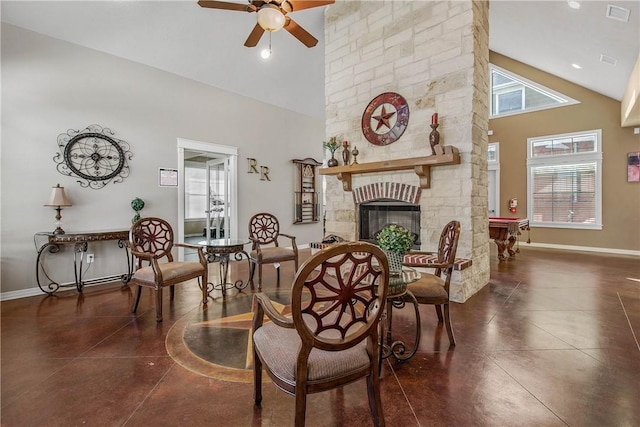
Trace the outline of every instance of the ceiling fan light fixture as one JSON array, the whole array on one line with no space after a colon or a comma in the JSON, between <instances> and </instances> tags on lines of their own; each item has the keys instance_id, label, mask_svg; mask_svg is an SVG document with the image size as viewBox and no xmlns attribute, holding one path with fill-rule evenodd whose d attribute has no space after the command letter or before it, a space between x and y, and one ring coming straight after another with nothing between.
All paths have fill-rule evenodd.
<instances>
[{"instance_id":1,"label":"ceiling fan light fixture","mask_svg":"<svg viewBox=\"0 0 640 427\"><path fill-rule=\"evenodd\" d=\"M272 4L266 4L260 8L257 13L257 19L258 23L265 31L274 32L282 29L285 23L285 17L278 7Z\"/></svg>"}]
</instances>

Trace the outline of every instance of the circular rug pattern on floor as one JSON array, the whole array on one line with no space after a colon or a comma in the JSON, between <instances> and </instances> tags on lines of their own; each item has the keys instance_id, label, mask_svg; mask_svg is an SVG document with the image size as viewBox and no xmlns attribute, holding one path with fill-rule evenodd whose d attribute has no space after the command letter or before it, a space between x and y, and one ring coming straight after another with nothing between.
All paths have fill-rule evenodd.
<instances>
[{"instance_id":1,"label":"circular rug pattern on floor","mask_svg":"<svg viewBox=\"0 0 640 427\"><path fill-rule=\"evenodd\" d=\"M239 294L209 301L207 309L196 308L175 323L168 332L165 343L168 354L180 365L195 373L212 378L227 381L249 383L253 381L253 352L251 343L252 305L253 294ZM266 292L279 312L286 315L290 312L290 290L282 291Z\"/></svg>"}]
</instances>

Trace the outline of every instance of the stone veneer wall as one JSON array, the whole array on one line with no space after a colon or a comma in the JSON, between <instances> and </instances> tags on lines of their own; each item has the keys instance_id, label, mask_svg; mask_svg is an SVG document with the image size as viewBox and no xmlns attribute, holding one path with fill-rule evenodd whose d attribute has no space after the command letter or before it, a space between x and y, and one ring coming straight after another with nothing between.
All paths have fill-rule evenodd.
<instances>
[{"instance_id":1,"label":"stone veneer wall","mask_svg":"<svg viewBox=\"0 0 640 427\"><path fill-rule=\"evenodd\" d=\"M488 58L488 2L454 1L339 1L328 7L325 18L326 136L341 135L360 151L358 163L431 155L428 139L431 114L439 113L441 143L458 147L461 155L461 165L432 167L431 172L431 188L422 190L420 199L421 213L421 238L423 250L436 250L442 228L449 220L456 219L461 222L461 234L457 257L472 258L473 266L461 272L455 272L452 282L452 300L462 303L489 282L488 204L487 198ZM388 146L374 146L365 139L361 130L362 113L371 99L383 92L397 92L408 101L410 113L408 127L400 139ZM352 193L343 191L341 182L334 176L327 176L326 199L326 232L351 240L356 239L357 213ZM419 185L418 177L412 170L375 174L353 175L353 188L384 182Z\"/></svg>"}]
</instances>

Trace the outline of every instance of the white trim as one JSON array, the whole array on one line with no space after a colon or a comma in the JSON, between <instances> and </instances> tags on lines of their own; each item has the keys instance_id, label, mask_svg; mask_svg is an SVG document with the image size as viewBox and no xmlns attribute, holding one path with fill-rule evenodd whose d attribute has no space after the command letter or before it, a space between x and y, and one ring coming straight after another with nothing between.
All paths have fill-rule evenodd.
<instances>
[{"instance_id":1,"label":"white trim","mask_svg":"<svg viewBox=\"0 0 640 427\"><path fill-rule=\"evenodd\" d=\"M489 88L488 92L489 104L489 119L495 119L520 114L530 113L532 112L578 104L581 102L568 96L512 72L490 63L489 66ZM550 105L525 109L493 115L493 91L491 79L492 73L494 69L500 73L525 86L528 86L549 97L559 100L559 104Z\"/></svg>"},{"instance_id":2,"label":"white trim","mask_svg":"<svg viewBox=\"0 0 640 427\"><path fill-rule=\"evenodd\" d=\"M0 301L4 301L22 298L30 297L39 295L42 296L44 295L42 291L37 287L33 287L35 288L31 288L13 291L4 292L0 293Z\"/></svg>"},{"instance_id":3,"label":"white trim","mask_svg":"<svg viewBox=\"0 0 640 427\"><path fill-rule=\"evenodd\" d=\"M487 161L488 171L495 171L495 177L494 188L496 205L494 214L489 216L500 217L500 209L501 205L500 192L500 159L499 142L488 143L488 149L490 145L491 146L495 146L496 150L496 160Z\"/></svg>"},{"instance_id":4,"label":"white trim","mask_svg":"<svg viewBox=\"0 0 640 427\"><path fill-rule=\"evenodd\" d=\"M526 246L542 248L565 250L575 251L592 252L626 255L635 256L640 257L640 250L628 250L611 248L591 247L580 246L570 245L563 245L543 243L532 243L520 242L519 245L522 246Z\"/></svg>"},{"instance_id":5,"label":"white trim","mask_svg":"<svg viewBox=\"0 0 640 427\"><path fill-rule=\"evenodd\" d=\"M29 288L13 291L4 292L0 293L0 301L4 301L36 296L48 296L38 287ZM114 278L112 274L111 276L105 276L98 278L93 278L88 280L100 280L104 278L113 278L112 281L97 283L85 284L82 289L98 286L111 285L114 283L120 283L125 286L118 277ZM71 291L75 292L78 297L82 294L76 292L75 281L61 284L61 288L55 293L57 294L61 292ZM112 289L120 289L115 287Z\"/></svg>"}]
</instances>

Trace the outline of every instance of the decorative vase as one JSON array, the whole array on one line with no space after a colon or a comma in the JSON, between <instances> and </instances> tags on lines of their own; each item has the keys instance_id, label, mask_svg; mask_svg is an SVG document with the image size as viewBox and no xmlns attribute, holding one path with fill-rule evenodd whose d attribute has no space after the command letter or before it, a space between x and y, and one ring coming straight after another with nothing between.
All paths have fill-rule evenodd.
<instances>
[{"instance_id":1,"label":"decorative vase","mask_svg":"<svg viewBox=\"0 0 640 427\"><path fill-rule=\"evenodd\" d=\"M435 146L439 144L440 136L440 135L437 129L439 125L439 124L435 123L430 125L432 129L432 131L429 136L429 140L432 152L432 155L436 155Z\"/></svg>"},{"instance_id":2,"label":"decorative vase","mask_svg":"<svg viewBox=\"0 0 640 427\"><path fill-rule=\"evenodd\" d=\"M349 146L348 141L343 141L343 148L342 152L343 164L346 166L350 165L349 164L349 156L350 158Z\"/></svg>"},{"instance_id":3,"label":"decorative vase","mask_svg":"<svg viewBox=\"0 0 640 427\"><path fill-rule=\"evenodd\" d=\"M404 254L388 251L383 249L383 251L387 257L388 261L390 274L394 276L401 275L402 273Z\"/></svg>"},{"instance_id":4,"label":"decorative vase","mask_svg":"<svg viewBox=\"0 0 640 427\"><path fill-rule=\"evenodd\" d=\"M334 158L335 152L331 152L331 159L328 160L327 165L329 167L333 167L338 166L338 160Z\"/></svg>"}]
</instances>

